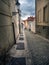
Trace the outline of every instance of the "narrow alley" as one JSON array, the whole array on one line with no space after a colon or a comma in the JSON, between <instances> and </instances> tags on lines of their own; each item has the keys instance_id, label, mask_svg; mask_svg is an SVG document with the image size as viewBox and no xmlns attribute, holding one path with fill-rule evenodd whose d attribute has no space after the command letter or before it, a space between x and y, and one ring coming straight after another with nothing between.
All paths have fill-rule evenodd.
<instances>
[{"instance_id":1,"label":"narrow alley","mask_svg":"<svg viewBox=\"0 0 49 65\"><path fill-rule=\"evenodd\" d=\"M10 57L8 63L5 65L49 65L49 41L42 38L38 35L33 33L30 31L25 29L22 34L20 34L17 40L17 42L11 49L8 53L10 53ZM9 61L10 61L10 62L9 63Z\"/></svg>"},{"instance_id":2,"label":"narrow alley","mask_svg":"<svg viewBox=\"0 0 49 65\"><path fill-rule=\"evenodd\" d=\"M31 53L31 57L32 55L31 59L33 60L31 60L32 64L30 65L49 65L49 41L47 39L47 41L39 36L39 35L32 33L31 31L25 30L27 42L28 48L30 52L28 53Z\"/></svg>"},{"instance_id":3,"label":"narrow alley","mask_svg":"<svg viewBox=\"0 0 49 65\"><path fill-rule=\"evenodd\" d=\"M0 65L49 65L49 0L0 0Z\"/></svg>"}]
</instances>

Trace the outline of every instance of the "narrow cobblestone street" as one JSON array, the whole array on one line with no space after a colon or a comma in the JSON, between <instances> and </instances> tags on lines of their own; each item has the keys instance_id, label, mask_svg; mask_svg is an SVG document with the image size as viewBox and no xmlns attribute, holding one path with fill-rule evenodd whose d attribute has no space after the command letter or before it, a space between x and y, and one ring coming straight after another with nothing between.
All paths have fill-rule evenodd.
<instances>
[{"instance_id":1,"label":"narrow cobblestone street","mask_svg":"<svg viewBox=\"0 0 49 65\"><path fill-rule=\"evenodd\" d=\"M49 0L0 0L0 65L49 65Z\"/></svg>"},{"instance_id":2,"label":"narrow cobblestone street","mask_svg":"<svg viewBox=\"0 0 49 65\"><path fill-rule=\"evenodd\" d=\"M28 30L23 31L23 34L20 34L17 40L17 43L13 46L9 52L11 57L10 60L11 61L6 64L11 65L49 65L49 42L42 38L41 38L36 34L35 34ZM11 60L11 58L12 58L12 59Z\"/></svg>"},{"instance_id":3,"label":"narrow cobblestone street","mask_svg":"<svg viewBox=\"0 0 49 65\"><path fill-rule=\"evenodd\" d=\"M33 34L31 31L25 30L27 42L29 51L31 52L32 60L32 64L30 65L49 65L49 42L37 36L37 34Z\"/></svg>"}]
</instances>

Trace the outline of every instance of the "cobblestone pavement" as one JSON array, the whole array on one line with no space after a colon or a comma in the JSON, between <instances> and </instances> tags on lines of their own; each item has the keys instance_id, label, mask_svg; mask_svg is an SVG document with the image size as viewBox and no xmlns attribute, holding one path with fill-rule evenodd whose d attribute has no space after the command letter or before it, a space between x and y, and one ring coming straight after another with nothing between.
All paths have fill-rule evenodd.
<instances>
[{"instance_id":1,"label":"cobblestone pavement","mask_svg":"<svg viewBox=\"0 0 49 65\"><path fill-rule=\"evenodd\" d=\"M26 37L29 51L30 51L31 55L31 65L49 65L49 42L37 36L37 34L34 34L30 31L25 30ZM28 51L28 53L29 53L29 52Z\"/></svg>"}]
</instances>

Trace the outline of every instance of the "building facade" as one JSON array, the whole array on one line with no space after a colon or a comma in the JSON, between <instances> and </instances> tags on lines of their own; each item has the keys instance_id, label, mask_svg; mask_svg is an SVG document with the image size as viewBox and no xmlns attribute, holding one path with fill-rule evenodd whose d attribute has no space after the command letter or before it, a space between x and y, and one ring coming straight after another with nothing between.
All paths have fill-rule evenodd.
<instances>
[{"instance_id":1,"label":"building facade","mask_svg":"<svg viewBox=\"0 0 49 65\"><path fill-rule=\"evenodd\" d=\"M14 43L16 43L16 39L19 33L19 12L17 11L17 7L16 7L17 5L16 5L17 0L0 0L0 65L1 65L1 63L3 63L2 59L3 60L3 58L5 58L4 55L6 55L7 51L13 46ZM4 65L2 64L2 65ZM2 58L3 57L3 58ZM1 62L2 61L2 62Z\"/></svg>"},{"instance_id":2,"label":"building facade","mask_svg":"<svg viewBox=\"0 0 49 65\"><path fill-rule=\"evenodd\" d=\"M25 27L27 29L33 32L34 33L36 33L35 24L35 17L31 16L27 18L28 19L24 21Z\"/></svg>"},{"instance_id":3,"label":"building facade","mask_svg":"<svg viewBox=\"0 0 49 65\"><path fill-rule=\"evenodd\" d=\"M31 21L31 31L34 33L36 33L35 21L35 17L32 23Z\"/></svg>"},{"instance_id":4,"label":"building facade","mask_svg":"<svg viewBox=\"0 0 49 65\"><path fill-rule=\"evenodd\" d=\"M23 20L25 28L26 29L28 29L28 24L27 20Z\"/></svg>"},{"instance_id":5,"label":"building facade","mask_svg":"<svg viewBox=\"0 0 49 65\"><path fill-rule=\"evenodd\" d=\"M7 48L8 50L10 46L11 48L11 46L14 42L13 27L12 29L13 25L12 27L12 15L10 9L10 0L0 0L0 55L2 51L3 54L6 50L7 52Z\"/></svg>"},{"instance_id":6,"label":"building facade","mask_svg":"<svg viewBox=\"0 0 49 65\"><path fill-rule=\"evenodd\" d=\"M44 37L49 38L49 0L36 0L35 5L36 3L36 13L35 11L36 15L36 32Z\"/></svg>"},{"instance_id":7,"label":"building facade","mask_svg":"<svg viewBox=\"0 0 49 65\"><path fill-rule=\"evenodd\" d=\"M20 4L18 0L15 0L15 3L14 0L12 1L14 2L10 4L12 4L12 10L13 8L12 13L13 13L12 16L12 21L14 25L15 35L15 39L17 39L17 37L18 37L20 33L19 34L19 30L20 24L19 26L21 18L20 13L21 13L20 10Z\"/></svg>"}]
</instances>

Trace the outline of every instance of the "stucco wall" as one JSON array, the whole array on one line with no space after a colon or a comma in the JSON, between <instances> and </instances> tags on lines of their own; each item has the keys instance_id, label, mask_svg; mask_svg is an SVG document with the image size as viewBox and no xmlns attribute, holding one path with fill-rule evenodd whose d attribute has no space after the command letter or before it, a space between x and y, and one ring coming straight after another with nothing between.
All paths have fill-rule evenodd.
<instances>
[{"instance_id":1,"label":"stucco wall","mask_svg":"<svg viewBox=\"0 0 49 65\"><path fill-rule=\"evenodd\" d=\"M48 33L49 33L48 29L49 30L49 0L36 0L36 32L42 36L47 38L49 38L49 34ZM44 8L47 6L46 13L44 13ZM47 21L43 20L47 18ZM43 16L46 14L46 17ZM39 11L40 11L40 14L39 14ZM40 20L40 22L39 21ZM40 17L39 16L40 16ZM39 19L40 18L40 19Z\"/></svg>"},{"instance_id":2,"label":"stucco wall","mask_svg":"<svg viewBox=\"0 0 49 65\"><path fill-rule=\"evenodd\" d=\"M36 33L35 24L35 19L31 24L31 31L34 33Z\"/></svg>"},{"instance_id":3,"label":"stucco wall","mask_svg":"<svg viewBox=\"0 0 49 65\"><path fill-rule=\"evenodd\" d=\"M7 50L14 42L13 30L12 25L12 19L10 9L10 2L9 4L10 0L0 0L0 51L3 51L1 50L6 51L7 51Z\"/></svg>"},{"instance_id":4,"label":"stucco wall","mask_svg":"<svg viewBox=\"0 0 49 65\"><path fill-rule=\"evenodd\" d=\"M49 9L49 0L37 0L36 4L37 2L36 8L36 12L37 18L36 16L37 20L37 25L49 26L49 22L45 23L47 22L44 21L44 11L43 11L45 6L48 6L48 9ZM49 16L48 13L49 15L49 11L47 10L47 17L48 21L49 21L49 17L48 19ZM39 15L38 14L40 10L40 22L38 21Z\"/></svg>"}]
</instances>

